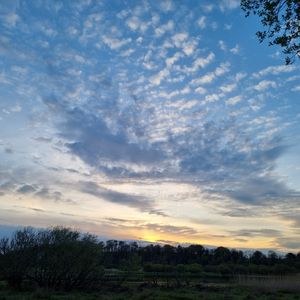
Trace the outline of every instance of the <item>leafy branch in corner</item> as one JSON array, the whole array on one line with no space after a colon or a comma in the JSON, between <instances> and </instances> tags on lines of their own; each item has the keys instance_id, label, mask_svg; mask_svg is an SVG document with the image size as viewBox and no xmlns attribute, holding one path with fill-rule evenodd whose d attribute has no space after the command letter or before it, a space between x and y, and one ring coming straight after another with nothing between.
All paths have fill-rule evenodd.
<instances>
[{"instance_id":1,"label":"leafy branch in corner","mask_svg":"<svg viewBox=\"0 0 300 300\"><path fill-rule=\"evenodd\" d=\"M241 0L241 7L245 12L247 17L251 14L259 16L261 22L265 29L256 33L260 42L262 42L267 39L269 40L269 46L277 45L283 48L283 52L286 56L285 62L288 64L295 62L296 57L300 58L300 0Z\"/></svg>"}]
</instances>

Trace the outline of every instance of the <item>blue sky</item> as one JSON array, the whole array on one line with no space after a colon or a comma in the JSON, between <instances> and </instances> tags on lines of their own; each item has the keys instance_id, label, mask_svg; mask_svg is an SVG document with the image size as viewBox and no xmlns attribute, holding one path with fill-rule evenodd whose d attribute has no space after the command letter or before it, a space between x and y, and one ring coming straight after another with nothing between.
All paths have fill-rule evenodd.
<instances>
[{"instance_id":1,"label":"blue sky","mask_svg":"<svg viewBox=\"0 0 300 300\"><path fill-rule=\"evenodd\" d=\"M138 239L152 241L186 242L249 248L256 247L295 251L300 248L300 184L300 122L300 85L299 62L286 66L281 49L258 43L255 33L259 28L258 19L245 17L236 0L204 1L116 1L10 1L0 3L0 93L0 222L3 232L14 226L37 226L66 225L95 233L101 236L122 239Z\"/></svg>"}]
</instances>

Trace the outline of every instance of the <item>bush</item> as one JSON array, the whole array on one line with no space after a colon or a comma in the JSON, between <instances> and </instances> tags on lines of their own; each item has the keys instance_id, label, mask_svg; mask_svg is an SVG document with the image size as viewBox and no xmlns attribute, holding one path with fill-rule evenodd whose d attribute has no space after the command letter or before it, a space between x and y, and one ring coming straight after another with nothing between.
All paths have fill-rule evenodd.
<instances>
[{"instance_id":1,"label":"bush","mask_svg":"<svg viewBox=\"0 0 300 300\"><path fill-rule=\"evenodd\" d=\"M17 231L14 235L11 240L3 239L0 242L0 277L6 280L11 287L19 289L24 282L41 287L69 290L74 288L81 289L95 287L101 278L103 273L102 262L102 250L95 236L87 234L82 236L79 232L66 228L56 227L51 229L35 231L29 228Z\"/></svg>"}]
</instances>

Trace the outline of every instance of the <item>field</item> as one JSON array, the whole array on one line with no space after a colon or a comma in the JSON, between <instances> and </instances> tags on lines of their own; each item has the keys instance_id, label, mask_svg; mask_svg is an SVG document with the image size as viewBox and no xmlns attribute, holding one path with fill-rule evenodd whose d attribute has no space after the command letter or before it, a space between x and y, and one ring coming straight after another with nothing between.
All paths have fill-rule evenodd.
<instances>
[{"instance_id":1,"label":"field","mask_svg":"<svg viewBox=\"0 0 300 300\"><path fill-rule=\"evenodd\" d=\"M105 282L99 291L87 292L60 292L42 289L31 291L21 291L17 292L8 289L4 281L2 283L0 293L0 300L27 300L34 299L57 300L76 300L80 299L89 300L130 300L142 300L151 299L155 300L184 299L188 300L201 299L205 299L212 300L216 299L239 300L250 300L254 299L265 300L300 300L300 278L294 277L275 278L270 276L260 277L249 277L237 278L233 281L220 282L216 283L212 282L205 282L197 280L193 280L189 286L176 287L172 282L167 285L167 281L160 281L158 286L152 286L147 283L122 281L124 282Z\"/></svg>"}]
</instances>

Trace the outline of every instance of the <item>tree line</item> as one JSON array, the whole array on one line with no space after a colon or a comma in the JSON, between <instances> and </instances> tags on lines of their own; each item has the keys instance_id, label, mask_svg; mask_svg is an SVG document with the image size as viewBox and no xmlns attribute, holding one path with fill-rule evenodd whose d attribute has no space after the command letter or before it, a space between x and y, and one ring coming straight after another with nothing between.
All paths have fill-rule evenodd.
<instances>
[{"instance_id":1,"label":"tree line","mask_svg":"<svg viewBox=\"0 0 300 300\"><path fill-rule=\"evenodd\" d=\"M153 244L141 246L134 242L127 242L114 240L100 241L96 236L70 229L61 227L48 228L50 229L37 230L30 228L18 229L11 237L1 238L0 243L0 280L5 280L11 288L20 289L23 285L64 290L100 288L102 282L106 281L110 270L117 270L129 272L137 272L148 275L165 276L162 274L185 274L189 276L212 274L228 275L245 274L267 274L280 275L300 272L300 253L296 254L290 253L280 256L271 250L267 255L259 251L248 253L238 250L221 247L209 249L199 245L179 246Z\"/></svg>"}]
</instances>

